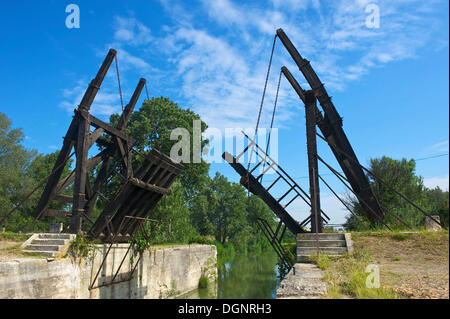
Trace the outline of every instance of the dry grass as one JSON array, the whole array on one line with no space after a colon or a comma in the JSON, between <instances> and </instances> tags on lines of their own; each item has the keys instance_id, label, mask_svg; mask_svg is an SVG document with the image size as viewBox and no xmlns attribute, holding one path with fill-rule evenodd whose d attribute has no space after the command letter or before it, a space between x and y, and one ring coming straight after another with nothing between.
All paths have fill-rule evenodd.
<instances>
[{"instance_id":1,"label":"dry grass","mask_svg":"<svg viewBox=\"0 0 450 319\"><path fill-rule=\"evenodd\" d=\"M366 250L370 254L372 262L379 265L381 282L386 287L390 287L403 297L410 298L449 298L449 235L448 231L431 232L420 231L422 232L398 232L356 233L352 234L355 248L356 251Z\"/></svg>"},{"instance_id":2,"label":"dry grass","mask_svg":"<svg viewBox=\"0 0 450 319\"><path fill-rule=\"evenodd\" d=\"M20 246L21 246L22 242L8 241L4 240L0 241L0 262L4 262L19 258L45 258L47 257L40 256L33 253L23 252Z\"/></svg>"},{"instance_id":3,"label":"dry grass","mask_svg":"<svg viewBox=\"0 0 450 319\"><path fill-rule=\"evenodd\" d=\"M420 232L368 232L352 233L355 251L352 256L347 255L333 259L327 256L321 256L314 260L325 273L325 278L328 284L329 298L381 298L385 299L400 298L420 298L449 299L449 231L431 232ZM374 264L378 266L380 273L380 288L367 288L365 282L368 275L365 271L367 264Z\"/></svg>"},{"instance_id":4,"label":"dry grass","mask_svg":"<svg viewBox=\"0 0 450 319\"><path fill-rule=\"evenodd\" d=\"M46 258L45 256L41 256L34 253L23 252L21 248L22 243L26 241L32 234L20 234L8 232L3 232L5 233L0 233L0 262L4 262L19 258Z\"/></svg>"}]
</instances>

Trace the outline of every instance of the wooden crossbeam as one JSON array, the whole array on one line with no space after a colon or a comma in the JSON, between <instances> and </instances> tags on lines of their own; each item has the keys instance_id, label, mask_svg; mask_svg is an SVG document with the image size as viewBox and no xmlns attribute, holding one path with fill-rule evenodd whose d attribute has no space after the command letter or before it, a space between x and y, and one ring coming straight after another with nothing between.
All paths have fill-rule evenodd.
<instances>
[{"instance_id":1,"label":"wooden crossbeam","mask_svg":"<svg viewBox=\"0 0 450 319\"><path fill-rule=\"evenodd\" d=\"M157 186L153 184L146 183L136 178L130 178L130 180L129 181L134 185L141 188L154 192L161 194L168 195L172 195L173 193L171 189L167 189L162 187Z\"/></svg>"},{"instance_id":2,"label":"wooden crossbeam","mask_svg":"<svg viewBox=\"0 0 450 319\"><path fill-rule=\"evenodd\" d=\"M72 215L71 212L62 210L57 210L49 209L44 212L45 217L46 216L51 217L60 217L64 218L73 216Z\"/></svg>"},{"instance_id":3,"label":"wooden crossbeam","mask_svg":"<svg viewBox=\"0 0 450 319\"><path fill-rule=\"evenodd\" d=\"M58 194L57 194L54 199L58 201L68 203L72 203L73 201L73 197L68 195Z\"/></svg>"},{"instance_id":4,"label":"wooden crossbeam","mask_svg":"<svg viewBox=\"0 0 450 319\"><path fill-rule=\"evenodd\" d=\"M253 175L248 174L248 171L239 163L235 159L229 163L241 177L241 184L251 192L261 198L269 207L286 225L293 234L296 234L304 232L297 222L280 204L259 182ZM222 156L224 158L234 158L231 154L225 152ZM242 183L243 178L245 182ZM248 180L246 179L248 175Z\"/></svg>"},{"instance_id":5,"label":"wooden crossbeam","mask_svg":"<svg viewBox=\"0 0 450 319\"><path fill-rule=\"evenodd\" d=\"M123 131L113 127L105 122L92 115L85 111L77 111L79 110L75 111L78 113L84 118L89 121L90 125L91 125L97 128L101 128L105 131L112 135L120 138L123 140L127 140L130 144L134 144L135 143L135 139L129 136L124 132Z\"/></svg>"}]
</instances>

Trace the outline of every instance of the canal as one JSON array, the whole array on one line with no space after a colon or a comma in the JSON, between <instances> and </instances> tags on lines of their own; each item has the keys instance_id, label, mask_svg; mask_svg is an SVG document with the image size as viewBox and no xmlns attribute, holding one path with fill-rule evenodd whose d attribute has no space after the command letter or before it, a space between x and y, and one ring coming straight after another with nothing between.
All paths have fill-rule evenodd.
<instances>
[{"instance_id":1,"label":"canal","mask_svg":"<svg viewBox=\"0 0 450 319\"><path fill-rule=\"evenodd\" d=\"M277 289L280 282L277 262L278 258L273 251L269 251L256 255L247 255L237 254L220 258L218 262L218 277L217 286L203 289L199 289L179 297L181 298L192 299L209 299L213 298L224 299L270 299L275 298Z\"/></svg>"}]
</instances>

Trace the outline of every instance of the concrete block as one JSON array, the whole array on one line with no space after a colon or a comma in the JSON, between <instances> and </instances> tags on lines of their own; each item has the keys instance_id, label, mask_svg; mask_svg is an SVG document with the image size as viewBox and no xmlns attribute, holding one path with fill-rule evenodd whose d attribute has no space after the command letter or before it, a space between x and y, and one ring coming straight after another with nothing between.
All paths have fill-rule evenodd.
<instances>
[{"instance_id":1,"label":"concrete block","mask_svg":"<svg viewBox=\"0 0 450 319\"><path fill-rule=\"evenodd\" d=\"M49 233L61 233L63 230L63 223L51 223L49 226Z\"/></svg>"},{"instance_id":2,"label":"concrete block","mask_svg":"<svg viewBox=\"0 0 450 319\"><path fill-rule=\"evenodd\" d=\"M432 219L430 217L426 216L424 222L424 226L425 230L432 231L438 231L442 229L442 227L437 223L433 220L434 219L439 222L440 222L440 216L438 215L434 215Z\"/></svg>"}]
</instances>

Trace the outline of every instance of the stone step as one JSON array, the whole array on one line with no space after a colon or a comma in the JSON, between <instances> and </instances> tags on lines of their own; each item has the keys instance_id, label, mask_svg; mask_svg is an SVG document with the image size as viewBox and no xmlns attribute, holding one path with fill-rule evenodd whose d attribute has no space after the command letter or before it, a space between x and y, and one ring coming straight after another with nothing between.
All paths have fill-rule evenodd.
<instances>
[{"instance_id":1,"label":"stone step","mask_svg":"<svg viewBox=\"0 0 450 319\"><path fill-rule=\"evenodd\" d=\"M40 255L50 257L54 257L56 256L58 252L56 251L43 251L27 250L23 250L23 252L27 253L31 253Z\"/></svg>"},{"instance_id":2,"label":"stone step","mask_svg":"<svg viewBox=\"0 0 450 319\"><path fill-rule=\"evenodd\" d=\"M319 240L345 240L345 234L341 233L320 233L318 234ZM316 234L314 233L300 233L302 234L297 234L297 241L306 240L315 240L316 238Z\"/></svg>"},{"instance_id":3,"label":"stone step","mask_svg":"<svg viewBox=\"0 0 450 319\"><path fill-rule=\"evenodd\" d=\"M53 251L58 252L62 246L58 245L37 245L31 244L27 246L26 245L26 250L37 251Z\"/></svg>"},{"instance_id":4,"label":"stone step","mask_svg":"<svg viewBox=\"0 0 450 319\"><path fill-rule=\"evenodd\" d=\"M48 233L41 233L43 234L39 234L39 238L42 239L60 239L69 240L74 239L76 235L72 234L66 234Z\"/></svg>"},{"instance_id":5,"label":"stone step","mask_svg":"<svg viewBox=\"0 0 450 319\"><path fill-rule=\"evenodd\" d=\"M64 239L34 239L31 244L40 245L64 245L68 243L68 240Z\"/></svg>"},{"instance_id":6,"label":"stone step","mask_svg":"<svg viewBox=\"0 0 450 319\"><path fill-rule=\"evenodd\" d=\"M346 247L346 241L344 240L323 240L319 239L318 246L321 247ZM299 240L297 243L297 247L308 247L315 248L316 246L316 240Z\"/></svg>"},{"instance_id":7,"label":"stone step","mask_svg":"<svg viewBox=\"0 0 450 319\"><path fill-rule=\"evenodd\" d=\"M296 258L297 263L302 263L311 262L310 259L311 255L297 255L297 260ZM328 256L333 257L339 257L340 255L325 254Z\"/></svg>"},{"instance_id":8,"label":"stone step","mask_svg":"<svg viewBox=\"0 0 450 319\"><path fill-rule=\"evenodd\" d=\"M319 252L323 254L337 255L346 253L348 248L344 247L319 247ZM316 248L310 247L297 247L297 256L302 255L314 255L316 252Z\"/></svg>"}]
</instances>

